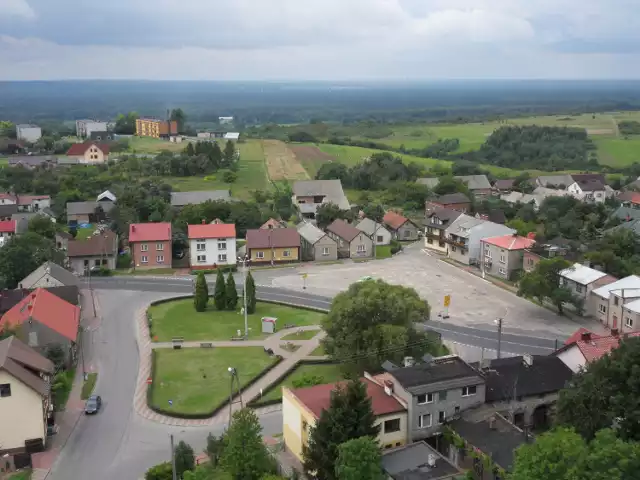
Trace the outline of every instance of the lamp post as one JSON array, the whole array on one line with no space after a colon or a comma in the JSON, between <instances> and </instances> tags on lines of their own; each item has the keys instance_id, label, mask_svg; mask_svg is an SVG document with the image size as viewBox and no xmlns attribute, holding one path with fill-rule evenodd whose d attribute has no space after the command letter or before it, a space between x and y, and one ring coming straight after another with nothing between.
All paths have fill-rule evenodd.
<instances>
[{"instance_id":1,"label":"lamp post","mask_svg":"<svg viewBox=\"0 0 640 480\"><path fill-rule=\"evenodd\" d=\"M233 367L228 367L228 371L230 375L230 381L229 404L229 417L228 428L230 428L233 410L233 388L234 380L235 378L237 388L237 392L239 396L239 401L241 405L241 408L244 408L239 380L237 369Z\"/></svg>"},{"instance_id":2,"label":"lamp post","mask_svg":"<svg viewBox=\"0 0 640 480\"><path fill-rule=\"evenodd\" d=\"M500 359L501 357L501 339L503 322L503 318L499 318L493 322L497 325L498 338L497 347L497 358Z\"/></svg>"},{"instance_id":3,"label":"lamp post","mask_svg":"<svg viewBox=\"0 0 640 480\"><path fill-rule=\"evenodd\" d=\"M237 257L238 263L239 261L242 265L243 289L243 301L244 323L244 333L245 339L248 339L248 323L247 300L247 292L246 294L247 286L246 275L247 263L249 262L249 258L246 254L244 257Z\"/></svg>"}]
</instances>

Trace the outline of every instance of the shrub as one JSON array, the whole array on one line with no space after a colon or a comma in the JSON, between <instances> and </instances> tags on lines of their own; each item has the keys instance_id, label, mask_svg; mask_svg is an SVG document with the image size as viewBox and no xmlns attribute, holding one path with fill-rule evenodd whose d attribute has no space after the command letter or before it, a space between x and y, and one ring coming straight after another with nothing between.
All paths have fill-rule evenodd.
<instances>
[{"instance_id":1,"label":"shrub","mask_svg":"<svg viewBox=\"0 0 640 480\"><path fill-rule=\"evenodd\" d=\"M398 241L394 239L395 240L391 240L390 247L391 254L393 255L398 252L403 248L401 243Z\"/></svg>"},{"instance_id":2,"label":"shrub","mask_svg":"<svg viewBox=\"0 0 640 480\"><path fill-rule=\"evenodd\" d=\"M301 388L319 385L324 383L324 379L321 375L307 374L299 379L293 381L292 383L295 388Z\"/></svg>"},{"instance_id":3,"label":"shrub","mask_svg":"<svg viewBox=\"0 0 640 480\"><path fill-rule=\"evenodd\" d=\"M225 183L233 183L237 180L238 176L235 172L229 170L225 170L222 174L222 178Z\"/></svg>"}]
</instances>

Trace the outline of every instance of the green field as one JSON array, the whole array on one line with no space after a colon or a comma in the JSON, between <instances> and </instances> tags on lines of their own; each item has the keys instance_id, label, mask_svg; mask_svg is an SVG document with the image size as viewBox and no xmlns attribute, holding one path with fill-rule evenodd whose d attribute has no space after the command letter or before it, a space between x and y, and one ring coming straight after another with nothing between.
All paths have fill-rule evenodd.
<instances>
[{"instance_id":1,"label":"green field","mask_svg":"<svg viewBox=\"0 0 640 480\"><path fill-rule=\"evenodd\" d=\"M362 163L363 159L370 157L372 154L379 153L380 150L359 147L328 144L319 144L318 147L321 151L333 156L338 162L349 166L353 166ZM452 162L426 158L422 158L414 156L394 153L393 154L401 157L405 163L414 162L429 168L439 164L449 166Z\"/></svg>"},{"instance_id":2,"label":"green field","mask_svg":"<svg viewBox=\"0 0 640 480\"><path fill-rule=\"evenodd\" d=\"M229 397L230 387L228 367L236 368L241 385L246 384L274 361L274 357L269 357L261 347L231 347L229 348L199 349L194 348L177 350L167 349L155 351L156 359L152 394L150 399L151 405L164 410L178 413L205 414L210 412ZM169 406L169 399L174 403Z\"/></svg>"},{"instance_id":3,"label":"green field","mask_svg":"<svg viewBox=\"0 0 640 480\"><path fill-rule=\"evenodd\" d=\"M342 380L343 376L338 365L334 364L302 364L280 382L270 388L262 398L263 401L278 400L282 398L282 386L294 388L294 382L306 377L314 376L319 377L319 384L330 383Z\"/></svg>"},{"instance_id":4,"label":"green field","mask_svg":"<svg viewBox=\"0 0 640 480\"><path fill-rule=\"evenodd\" d=\"M149 137L140 137L134 136L128 139L129 143L129 150L136 153L158 153L164 150L175 152L179 152L183 151L186 145L186 142L178 143L173 143L166 140Z\"/></svg>"},{"instance_id":5,"label":"green field","mask_svg":"<svg viewBox=\"0 0 640 480\"><path fill-rule=\"evenodd\" d=\"M631 164L635 162L640 162L640 136L633 136L626 139L621 137L610 137L596 138L595 142L598 148L598 155L599 163L605 165L609 165L613 167L623 167Z\"/></svg>"},{"instance_id":6,"label":"green field","mask_svg":"<svg viewBox=\"0 0 640 480\"><path fill-rule=\"evenodd\" d=\"M154 340L160 342L169 341L174 337L183 337L186 341L209 340L228 340L237 335L237 330L244 332L244 316L239 313L240 305L236 311L216 311L211 298L208 309L204 312L195 312L192 299L183 299L159 304L149 308L149 312L152 319L152 332ZM267 336L261 333L261 317L276 317L278 321L278 328L283 329L285 324L293 324L297 326L318 325L322 322L325 314L318 312L274 304L258 302L255 313L248 316L249 338L255 339Z\"/></svg>"}]
</instances>

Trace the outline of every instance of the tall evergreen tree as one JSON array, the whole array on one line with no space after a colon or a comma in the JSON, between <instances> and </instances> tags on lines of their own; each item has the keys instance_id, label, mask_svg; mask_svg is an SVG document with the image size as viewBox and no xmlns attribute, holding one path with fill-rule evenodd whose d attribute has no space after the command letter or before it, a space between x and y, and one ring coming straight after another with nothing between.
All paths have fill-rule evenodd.
<instances>
[{"instance_id":1,"label":"tall evergreen tree","mask_svg":"<svg viewBox=\"0 0 640 480\"><path fill-rule=\"evenodd\" d=\"M223 155L224 157L224 162L227 167L232 165L234 163L235 157L235 153L236 151L234 143L230 140L228 140L225 146Z\"/></svg>"},{"instance_id":2,"label":"tall evergreen tree","mask_svg":"<svg viewBox=\"0 0 640 480\"><path fill-rule=\"evenodd\" d=\"M338 388L332 392L329 408L323 411L317 423L310 431L308 445L303 447L304 467L306 473L315 472L315 478L322 480L336 480L336 462L339 453L338 446L352 439L368 436L375 438L379 432L381 426L375 426L375 417L371 405L371 399L367 396L366 386L359 380L354 380Z\"/></svg>"},{"instance_id":3,"label":"tall evergreen tree","mask_svg":"<svg viewBox=\"0 0 640 480\"><path fill-rule=\"evenodd\" d=\"M217 310L224 310L226 307L226 291L225 280L221 269L218 267L215 286L214 299L215 306Z\"/></svg>"},{"instance_id":4,"label":"tall evergreen tree","mask_svg":"<svg viewBox=\"0 0 640 480\"><path fill-rule=\"evenodd\" d=\"M196 311L201 312L205 311L207 306L208 300L208 288L205 277L203 272L198 272L196 280L194 296L194 306Z\"/></svg>"},{"instance_id":5,"label":"tall evergreen tree","mask_svg":"<svg viewBox=\"0 0 640 480\"><path fill-rule=\"evenodd\" d=\"M226 293L226 310L235 310L237 306L238 300L238 296L234 278L232 272L229 272L227 279L225 291Z\"/></svg>"},{"instance_id":6,"label":"tall evergreen tree","mask_svg":"<svg viewBox=\"0 0 640 480\"><path fill-rule=\"evenodd\" d=\"M247 311L248 314L254 314L256 310L256 290L255 283L250 271L247 273L246 284Z\"/></svg>"},{"instance_id":7,"label":"tall evergreen tree","mask_svg":"<svg viewBox=\"0 0 640 480\"><path fill-rule=\"evenodd\" d=\"M191 471L195 469L195 456L193 448L188 444L181 440L175 448L175 465L176 471L178 478L182 478L186 471Z\"/></svg>"}]
</instances>

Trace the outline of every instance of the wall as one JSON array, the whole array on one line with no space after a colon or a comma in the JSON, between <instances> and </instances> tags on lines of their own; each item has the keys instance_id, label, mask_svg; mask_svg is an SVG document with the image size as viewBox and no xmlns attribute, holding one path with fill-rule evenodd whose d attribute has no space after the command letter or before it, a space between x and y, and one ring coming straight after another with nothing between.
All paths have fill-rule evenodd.
<instances>
[{"instance_id":1,"label":"wall","mask_svg":"<svg viewBox=\"0 0 640 480\"><path fill-rule=\"evenodd\" d=\"M338 254L337 243L331 238L327 235L318 240L314 246L314 250L313 259L317 261L334 261L338 259ZM325 247L329 249L329 255L323 255L323 248Z\"/></svg>"},{"instance_id":2,"label":"wall","mask_svg":"<svg viewBox=\"0 0 640 480\"><path fill-rule=\"evenodd\" d=\"M448 256L453 259L461 263L468 265L470 264L470 260L468 240L467 239L466 247L461 247L460 245L448 244ZM466 240L462 238L456 237L460 240Z\"/></svg>"},{"instance_id":3,"label":"wall","mask_svg":"<svg viewBox=\"0 0 640 480\"><path fill-rule=\"evenodd\" d=\"M369 258L373 256L373 240L363 233L361 233L357 236L350 242L349 247L350 258ZM365 245L365 252L358 252L358 245Z\"/></svg>"},{"instance_id":4,"label":"wall","mask_svg":"<svg viewBox=\"0 0 640 480\"><path fill-rule=\"evenodd\" d=\"M542 257L541 256L529 251L525 251L523 258L523 268L525 272L530 272L535 269L535 268L540 261Z\"/></svg>"},{"instance_id":5,"label":"wall","mask_svg":"<svg viewBox=\"0 0 640 480\"><path fill-rule=\"evenodd\" d=\"M30 205L27 206L27 211L32 212L36 212L45 208L50 208L51 206L51 200L52 199L49 198L45 199L36 199L32 201Z\"/></svg>"},{"instance_id":6,"label":"wall","mask_svg":"<svg viewBox=\"0 0 640 480\"><path fill-rule=\"evenodd\" d=\"M425 239L424 244L425 248L432 249L442 253L447 254L448 250L449 250L448 245L445 241L445 233L443 229L435 228L437 227L427 226L425 229Z\"/></svg>"},{"instance_id":7,"label":"wall","mask_svg":"<svg viewBox=\"0 0 640 480\"><path fill-rule=\"evenodd\" d=\"M580 370L580 368L586 365L586 360L584 356L578 347L574 345L561 352L557 354L557 357L561 359L575 374Z\"/></svg>"},{"instance_id":8,"label":"wall","mask_svg":"<svg viewBox=\"0 0 640 480\"><path fill-rule=\"evenodd\" d=\"M91 146L85 151L83 155L75 156L70 156L73 158L78 158L80 163L89 164L93 164L104 163L108 158L101 149L95 146Z\"/></svg>"},{"instance_id":9,"label":"wall","mask_svg":"<svg viewBox=\"0 0 640 480\"><path fill-rule=\"evenodd\" d=\"M40 127L26 127L22 128L16 128L17 132L17 139L26 141L32 143L34 143L42 137L42 132Z\"/></svg>"},{"instance_id":10,"label":"wall","mask_svg":"<svg viewBox=\"0 0 640 480\"><path fill-rule=\"evenodd\" d=\"M391 232L382 226L378 226L377 230L371 236L372 242L376 245L389 245L391 241L392 237Z\"/></svg>"},{"instance_id":11,"label":"wall","mask_svg":"<svg viewBox=\"0 0 640 480\"><path fill-rule=\"evenodd\" d=\"M272 257L272 251L273 253L273 262L292 262L299 261L299 247L279 248L264 248L255 249L253 248L249 249L251 261L257 264L270 262ZM258 258L257 253L259 252L263 252L263 258ZM290 251L290 256L284 256L285 251Z\"/></svg>"},{"instance_id":12,"label":"wall","mask_svg":"<svg viewBox=\"0 0 640 480\"><path fill-rule=\"evenodd\" d=\"M60 334L56 331L41 323L35 319L31 322L26 321L22 323L18 329L18 337L26 344L30 346L43 355L45 355L47 346L54 344L60 344L65 352L65 360L72 363L74 359L74 345L68 338ZM33 340L38 343L31 343L30 340ZM35 333L32 337L31 333Z\"/></svg>"},{"instance_id":13,"label":"wall","mask_svg":"<svg viewBox=\"0 0 640 480\"><path fill-rule=\"evenodd\" d=\"M384 449L389 449L401 446L407 443L408 432L407 411L395 413L376 417L375 425L379 425L381 426L378 438L380 446ZM400 419L400 431L394 432L386 433L384 429L384 422L396 419Z\"/></svg>"},{"instance_id":14,"label":"wall","mask_svg":"<svg viewBox=\"0 0 640 480\"><path fill-rule=\"evenodd\" d=\"M67 218L68 223L74 221L75 221L79 224L84 223L90 223L89 214L79 214L75 215L69 214L68 213Z\"/></svg>"},{"instance_id":15,"label":"wall","mask_svg":"<svg viewBox=\"0 0 640 480\"><path fill-rule=\"evenodd\" d=\"M236 238L213 239L209 238L204 240L205 246L205 251L197 251L197 239L189 239L190 251L190 265L194 268L211 268L215 265L236 265ZM206 258L204 262L198 260L198 256L202 256L203 254ZM217 248L219 243L225 244L226 248L222 249ZM220 259L220 255L226 255L226 260Z\"/></svg>"},{"instance_id":16,"label":"wall","mask_svg":"<svg viewBox=\"0 0 640 480\"><path fill-rule=\"evenodd\" d=\"M116 268L116 256L88 256L86 257L69 257L69 265L71 270L76 273L80 274L84 274L86 269L85 264L85 260L87 261L90 268L96 266L104 266L109 269L112 270Z\"/></svg>"},{"instance_id":17,"label":"wall","mask_svg":"<svg viewBox=\"0 0 640 480\"><path fill-rule=\"evenodd\" d=\"M299 403L289 389L283 388L282 408L283 428L283 436L286 447L298 460L303 461L302 456L302 446L307 444L308 438L308 429L315 424L315 419L312 414L302 406ZM306 421L307 429L303 431L303 425Z\"/></svg>"},{"instance_id":18,"label":"wall","mask_svg":"<svg viewBox=\"0 0 640 480\"><path fill-rule=\"evenodd\" d=\"M134 267L135 269L164 268L170 268L172 265L172 241L163 241L157 242L135 242L130 245L133 254L132 258ZM142 256L146 256L148 261L145 263L142 262ZM157 256L162 256L165 258L160 263L158 260ZM146 245L147 251L142 250L142 245ZM162 249L157 249L158 245L162 247Z\"/></svg>"},{"instance_id":19,"label":"wall","mask_svg":"<svg viewBox=\"0 0 640 480\"><path fill-rule=\"evenodd\" d=\"M418 239L418 232L419 230L417 226L410 222L405 222L395 233L394 237L398 240L410 241L414 241Z\"/></svg>"},{"instance_id":20,"label":"wall","mask_svg":"<svg viewBox=\"0 0 640 480\"><path fill-rule=\"evenodd\" d=\"M339 258L349 258L350 252L349 244L336 234L332 232L327 231L327 235L336 242L338 255Z\"/></svg>"},{"instance_id":21,"label":"wall","mask_svg":"<svg viewBox=\"0 0 640 480\"><path fill-rule=\"evenodd\" d=\"M502 278L509 279L512 272L522 268L524 250L508 250L485 242L481 242L483 250L481 253L481 261L484 265L484 271L489 274ZM489 266L486 261L489 258L491 262ZM490 257L487 256L488 253Z\"/></svg>"},{"instance_id":22,"label":"wall","mask_svg":"<svg viewBox=\"0 0 640 480\"><path fill-rule=\"evenodd\" d=\"M500 224L498 224L491 222L485 222L474 227L469 230L469 264L477 263L481 261L481 241L482 239L516 233L515 230Z\"/></svg>"},{"instance_id":23,"label":"wall","mask_svg":"<svg viewBox=\"0 0 640 480\"><path fill-rule=\"evenodd\" d=\"M46 440L46 424L42 398L39 394L4 370L0 370L0 384L11 384L11 397L0 397L0 436L0 449L24 448L25 440L38 439Z\"/></svg>"},{"instance_id":24,"label":"wall","mask_svg":"<svg viewBox=\"0 0 640 480\"><path fill-rule=\"evenodd\" d=\"M640 330L640 314L623 307L623 316L620 328L620 333L636 332ZM630 319L632 325L628 326L627 324Z\"/></svg>"}]
</instances>

